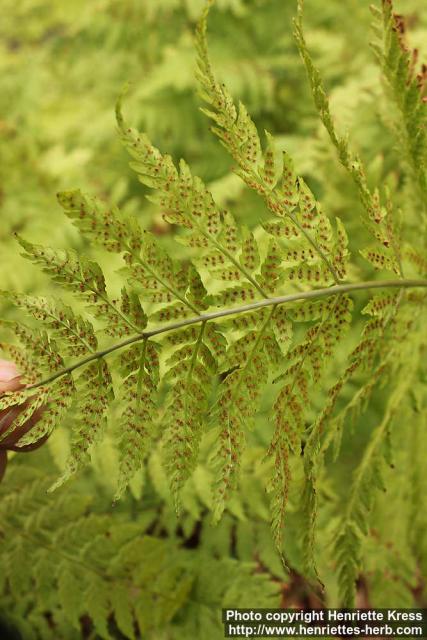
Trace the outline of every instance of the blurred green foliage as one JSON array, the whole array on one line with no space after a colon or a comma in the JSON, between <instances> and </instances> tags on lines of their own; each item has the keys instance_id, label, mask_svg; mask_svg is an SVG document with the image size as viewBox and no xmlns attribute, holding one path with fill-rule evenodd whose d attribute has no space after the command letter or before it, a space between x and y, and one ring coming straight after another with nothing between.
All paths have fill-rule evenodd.
<instances>
[{"instance_id":1,"label":"blurred green foliage","mask_svg":"<svg viewBox=\"0 0 427 640\"><path fill-rule=\"evenodd\" d=\"M264 205L230 171L231 161L209 131L195 90L193 31L205 3L201 0L72 0L3 0L0 36L0 288L48 295L49 281L20 257L14 233L60 247L72 247L103 260L76 232L63 215L54 197L57 191L76 187L105 199L136 215L144 227L164 237L166 247L172 233L128 167L128 159L115 133L114 102L126 82L131 82L126 109L133 124L148 132L154 144L177 159L184 156L194 172L207 182L217 200L231 207L236 216L252 227L265 215ZM351 247L359 245L364 233L357 194L318 122L303 67L292 36L291 20L295 13L295 3L282 0L218 0L209 25L212 58L217 74L236 98L243 100L258 127L270 130L295 159L297 171L302 174L329 213L342 217L349 234ZM209 442L205 442L200 465L183 498L183 517L177 521L157 452L152 455L146 475L135 478L131 494L113 511L109 506L117 472L116 451L108 439L94 456L92 473L71 491L101 494L98 510L140 523L140 531L169 541L175 549L200 548L200 562L218 563L201 577L200 599L215 585L230 557L238 567L236 579L231 569L224 574L231 590L248 576L245 563L251 562L270 583L265 587L256 582L243 606L259 606L263 603L303 606L311 602L308 587L292 601L286 598L293 582L279 560L270 538L263 466L256 466L271 433L262 405L245 459L240 487L220 525L212 529L209 519L209 498L204 491ZM396 185L395 158L399 154L389 130L379 71L369 47L371 18L367 4L356 0L306 0L306 33L312 54L325 79L338 129L348 132L376 181ZM371 538L370 602L377 605L412 606L413 566L401 577L403 546L394 557L389 541L405 535L399 529L398 510L406 508L404 495L379 500L378 518L391 518L390 540L381 541ZM321 544L326 544L346 483L369 433L380 417L385 399L379 392L365 415L357 421L354 432L344 434L343 455L330 467L331 473L323 488L324 507L320 515ZM198 617L184 608L198 606L187 601L176 621L146 637L177 638L203 637L222 637L218 608L231 598L221 592L198 607ZM410 44L420 49L420 59L427 56L427 17L422 0L399 0L394 8L407 16ZM16 462L17 469L31 461L36 467L63 467L68 443L66 423L49 441L50 458L44 450ZM302 570L298 542L299 513L292 511L292 496L284 549L294 571ZM325 553L322 574L328 576L326 598L329 605L336 605L336 586L330 554ZM10 609L15 626L26 616L25 603L14 611L14 599L0 599L0 615ZM359 328L356 322L346 348L338 356L322 388L332 383ZM400 193L403 212L412 198L405 187ZM67 621L61 620L61 638L76 638L67 628ZM2 318L14 316L6 302L0 302ZM384 575L398 575L384 591ZM40 636L30 634L28 624L22 626L23 639ZM151 519L140 516L149 503ZM359 311L364 303L363 295L357 301ZM264 595L257 598L258 586ZM319 389L319 408L323 391Z\"/></svg>"}]
</instances>

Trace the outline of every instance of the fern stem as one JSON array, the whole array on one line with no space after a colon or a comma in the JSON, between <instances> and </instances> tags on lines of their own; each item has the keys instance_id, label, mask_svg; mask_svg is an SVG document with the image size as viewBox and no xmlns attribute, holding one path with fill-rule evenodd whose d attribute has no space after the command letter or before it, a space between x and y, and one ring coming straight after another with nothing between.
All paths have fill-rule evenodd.
<instances>
[{"instance_id":1,"label":"fern stem","mask_svg":"<svg viewBox=\"0 0 427 640\"><path fill-rule=\"evenodd\" d=\"M203 321L201 325L199 333L197 338L192 355L188 372L186 378L186 386L188 390L191 383L194 370L196 364L199 351L201 346L206 325L206 321ZM190 394L186 393L184 401L185 411L185 418L187 421L188 413L188 398Z\"/></svg>"},{"instance_id":2,"label":"fern stem","mask_svg":"<svg viewBox=\"0 0 427 640\"><path fill-rule=\"evenodd\" d=\"M199 334L196 341L193 353L192 354L189 370L187 376L187 385L189 385L191 381L194 369L197 359L199 350L203 340L203 336L206 325L206 321L202 321L202 323Z\"/></svg>"},{"instance_id":3,"label":"fern stem","mask_svg":"<svg viewBox=\"0 0 427 640\"><path fill-rule=\"evenodd\" d=\"M137 382L137 391L136 408L138 411L140 404L141 400L142 384L145 364L148 339L144 339L143 348L142 353L140 359Z\"/></svg>"},{"instance_id":4,"label":"fern stem","mask_svg":"<svg viewBox=\"0 0 427 640\"><path fill-rule=\"evenodd\" d=\"M55 373L43 380L28 386L27 390L34 389L50 383L62 376L70 373L94 360L101 358L138 341L198 323L205 323L209 321L229 316L252 311L269 306L275 306L292 302L313 299L318 299L355 291L388 288L400 288L427 287L427 279L398 279L392 280L365 281L345 284L340 284L329 287L294 293L282 296L264 299L245 305L229 309L225 309L185 319L134 335L105 349L94 353L89 356Z\"/></svg>"}]
</instances>

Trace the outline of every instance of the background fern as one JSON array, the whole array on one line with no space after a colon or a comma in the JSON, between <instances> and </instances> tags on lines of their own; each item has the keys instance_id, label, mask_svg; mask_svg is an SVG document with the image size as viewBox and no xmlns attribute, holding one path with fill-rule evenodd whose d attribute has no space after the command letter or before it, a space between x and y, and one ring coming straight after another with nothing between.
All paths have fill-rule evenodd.
<instances>
[{"instance_id":1,"label":"background fern","mask_svg":"<svg viewBox=\"0 0 427 640\"><path fill-rule=\"evenodd\" d=\"M426 568L424 501L425 333L424 289L406 286L426 277L425 234L425 105L422 79L411 50L425 41L425 20L417 0L392 8L388 1L374 9L374 33L367 29L373 17L357 3L307 1L304 9L273 2L217 1L209 16L207 44L205 2L161 1L136 8L133 3L64 7L33 2L11 10L4 26L2 96L11 91L17 98L3 117L2 256L2 355L17 361L31 388L0 398L2 411L31 398L27 408L2 436L3 442L42 406L43 417L18 443L28 447L50 434L47 445L29 457L9 452L8 472L1 486L1 617L24 637L221 637L220 606L336 605L409 606L425 603L422 581ZM380 279L393 280L394 286L376 291L338 289L358 280L380 287ZM113 106L125 77L133 81L117 106L118 136L114 136ZM227 314L233 307L255 304L248 312ZM39 267L22 260L12 232L17 232L23 255ZM265 299L290 295L295 297L278 305ZM127 151L142 187L127 168ZM309 293L338 286L337 295ZM206 114L222 144L210 133ZM395 11L406 13L405 29ZM296 573L305 581L301 597ZM103 70L93 84L93 67Z\"/></svg>"}]
</instances>

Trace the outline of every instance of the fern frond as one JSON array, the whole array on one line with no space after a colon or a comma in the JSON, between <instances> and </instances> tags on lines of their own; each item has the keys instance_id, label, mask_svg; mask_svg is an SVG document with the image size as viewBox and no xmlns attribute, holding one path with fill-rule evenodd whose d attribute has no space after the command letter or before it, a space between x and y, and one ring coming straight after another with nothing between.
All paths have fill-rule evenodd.
<instances>
[{"instance_id":1,"label":"fern frond","mask_svg":"<svg viewBox=\"0 0 427 640\"><path fill-rule=\"evenodd\" d=\"M119 440L120 462L120 474L116 496L116 500L121 496L135 473L141 468L148 453L151 443L156 435L155 426L156 407L155 400L159 375L159 365L157 353L157 345L151 341L144 340L142 344L134 344L126 352L121 355L120 361L122 377L122 383L120 398L124 404Z\"/></svg>"},{"instance_id":2,"label":"fern frond","mask_svg":"<svg viewBox=\"0 0 427 640\"><path fill-rule=\"evenodd\" d=\"M50 329L52 337L60 344L64 354L68 356L79 356L96 351L98 344L93 327L90 322L80 316L75 315L71 308L58 301L51 300L47 298L30 296L14 295L8 295L9 300L19 307L23 309L35 319L46 324Z\"/></svg>"},{"instance_id":3,"label":"fern frond","mask_svg":"<svg viewBox=\"0 0 427 640\"><path fill-rule=\"evenodd\" d=\"M306 412L310 402L309 388L318 383L329 359L333 356L334 350L351 321L351 301L347 296L324 303L323 308L315 309L315 314L320 313L320 321L314 324L306 333L305 339L290 350L287 355L285 371L275 381L283 383L274 406L275 418L275 430L269 450L275 461L274 474L270 484L273 532L276 544L280 549L286 508L288 499L290 479L289 457L299 452L306 427L305 420Z\"/></svg>"},{"instance_id":4,"label":"fern frond","mask_svg":"<svg viewBox=\"0 0 427 640\"><path fill-rule=\"evenodd\" d=\"M423 338L420 333L414 332L413 341L408 343L396 339L389 377L392 387L381 423L372 434L361 461L355 472L346 509L335 535L335 545L342 602L349 607L354 600L355 583L361 564L362 545L367 531L370 510L375 498L375 489L383 487L382 472L385 462L390 463L389 444L390 430L397 417L407 406L408 392L419 369L421 354L418 347ZM419 311L415 313L408 308L402 318L395 320L405 327L415 329L420 315ZM400 329L396 328L396 334L399 335Z\"/></svg>"},{"instance_id":5,"label":"fern frond","mask_svg":"<svg viewBox=\"0 0 427 640\"><path fill-rule=\"evenodd\" d=\"M130 330L137 331L139 330L132 320L123 313L121 306L129 304L126 293L121 303L111 301L108 297L104 275L99 265L83 256L79 256L75 251L56 250L31 243L19 238L19 242L25 251L24 256L37 264L51 277L52 281L70 289L74 293L84 298L95 317L103 317L107 323L106 330L110 335L122 335Z\"/></svg>"},{"instance_id":6,"label":"fern frond","mask_svg":"<svg viewBox=\"0 0 427 640\"><path fill-rule=\"evenodd\" d=\"M83 235L89 235L97 243L109 251L119 253L125 252L132 253L141 249L141 229L135 216L125 215L116 207L107 208L98 200L83 193L79 190L58 192L57 197L58 201L66 214L73 222Z\"/></svg>"},{"instance_id":7,"label":"fern frond","mask_svg":"<svg viewBox=\"0 0 427 640\"><path fill-rule=\"evenodd\" d=\"M191 232L186 240L190 245L209 248L209 257L223 260L236 268L258 293L265 297L263 290L251 273L235 255L238 248L242 252L241 242L237 237L237 226L230 213L222 211L215 203L212 196L199 177L193 177L187 164L181 159L178 172L170 156L161 154L151 143L147 136L126 125L121 112L121 102L119 101L116 109L119 132L123 142L130 154L137 161L131 163L131 167L136 171L142 183L158 191L152 199L163 208L166 221L182 226Z\"/></svg>"},{"instance_id":8,"label":"fern frond","mask_svg":"<svg viewBox=\"0 0 427 640\"><path fill-rule=\"evenodd\" d=\"M390 423L399 409L400 405L410 386L412 377L407 369L407 375L394 390L390 398L384 418L373 433L360 463L355 472L344 516L338 526L334 542L341 602L348 607L354 606L355 586L361 564L361 552L363 539L367 532L368 515L374 499L376 489L383 489L382 468L384 461L382 450Z\"/></svg>"},{"instance_id":9,"label":"fern frond","mask_svg":"<svg viewBox=\"0 0 427 640\"><path fill-rule=\"evenodd\" d=\"M334 447L334 458L338 456L343 427L349 415L354 419L361 411L368 401L376 385L384 379L389 369L395 345L385 341L386 332L398 313L402 295L376 294L365 307L364 312L373 316L366 324L363 330L361 339L349 356L349 362L343 373L330 389L324 406L311 427L304 449L304 460L305 482L302 501L303 510L306 523L305 528L304 560L308 572L317 573L316 564L314 555L318 484L326 451L333 443ZM343 409L334 417L333 413L341 393L350 380L360 371L370 371L370 379L360 387Z\"/></svg>"},{"instance_id":10,"label":"fern frond","mask_svg":"<svg viewBox=\"0 0 427 640\"><path fill-rule=\"evenodd\" d=\"M171 424L164 435L164 443L165 463L176 505L179 506L179 493L183 486L194 470L198 461L199 448L206 416L208 411L208 403L211 387L211 380L217 375L218 363L216 357L208 345L205 337L206 323L202 323L189 342L182 342L179 347L169 358L167 362L168 369L164 379L172 385L164 420Z\"/></svg>"},{"instance_id":11,"label":"fern frond","mask_svg":"<svg viewBox=\"0 0 427 640\"><path fill-rule=\"evenodd\" d=\"M303 258L300 272L291 271L289 275L290 279L299 279L303 282L316 281L320 283L339 282L345 275L346 252L335 250L334 239L337 245L343 244L345 233L342 224L335 240L333 236L328 218L322 213L319 205L302 178L296 176L290 156L286 152L278 160L273 137L266 131L266 146L264 151L255 125L245 107L241 103L236 107L227 89L215 79L209 59L206 38L208 6L198 24L196 35L196 44L198 55L198 76L201 96L210 108L201 110L214 121L216 126L212 129L238 165L237 173L247 184L264 198L270 211L281 219L281 223L274 226L268 223L263 227L267 230L272 230L275 235L287 237L294 235L298 240L299 250L305 252L313 262L317 262L315 269L306 264ZM284 257L289 256L289 249Z\"/></svg>"},{"instance_id":12,"label":"fern frond","mask_svg":"<svg viewBox=\"0 0 427 640\"><path fill-rule=\"evenodd\" d=\"M256 412L261 391L268 380L269 372L272 362L275 366L282 353L271 332L270 326L275 312L275 306L265 317L262 313L257 328L247 332L233 343L227 351L227 359L231 372L224 380L217 403L219 430L219 439L217 448L212 459L218 474L217 486L215 496L214 519L219 520L231 491L235 488L242 453L244 448L245 430L251 423Z\"/></svg>"},{"instance_id":13,"label":"fern frond","mask_svg":"<svg viewBox=\"0 0 427 640\"><path fill-rule=\"evenodd\" d=\"M125 261L128 266L128 273L130 282L139 292L143 292L145 299L158 303L171 302L177 299L194 312L198 308L184 295L188 284L169 256L157 243L155 237L147 232L143 233L136 220L133 216L126 216L116 207L110 209L95 199L77 192L63 192L58 194L58 198L66 213L82 233L90 237L94 234L95 241L110 251L122 254Z\"/></svg>"},{"instance_id":14,"label":"fern frond","mask_svg":"<svg viewBox=\"0 0 427 640\"><path fill-rule=\"evenodd\" d=\"M70 409L71 454L57 486L90 461L92 448L105 434L110 412L117 422L108 446L112 459L119 451L117 499L136 478L140 494L146 465L148 481L172 509L168 483L175 503L185 514L181 530L191 532L202 508L224 522L216 548L228 545L249 507L235 492L247 452L246 441L265 397L274 421L261 434L269 444L261 475L269 495L274 544L283 555L283 528L299 509L299 482L305 474L302 502L306 526L302 535L305 572L310 579L315 571L315 523L324 477L324 457L330 446L339 454L342 433L352 414L359 414L375 388L386 383L394 387L384 418L363 455L335 545L345 602L350 602L361 559L375 486L379 486L388 431L406 395L411 376L425 347L418 319L426 297L406 290L427 285L426 280L403 277L406 268L425 274L423 253L403 242L404 225L388 193L370 187L362 162L336 130L322 81L310 58L303 35L300 9L295 32L320 116L346 170L356 184L373 244L360 250L372 267L398 275L396 279L346 282L349 273L356 273L360 265L350 265L347 231L339 218L329 218L304 179L297 175L289 153L279 153L271 133L261 137L250 114L215 77L208 56L205 11L197 27L198 79L213 129L236 164L236 174L266 203L269 218L251 230L220 205L183 159L177 164L153 145L148 137L125 124L119 99L116 111L119 136L133 159L131 164L167 223L179 226L177 241L191 248L183 260L174 257L173 236L163 244L156 235L141 228L126 205L123 211L75 190L58 193L59 203L80 233L125 261L113 284L120 283L121 293L114 300L100 265L75 250L57 250L20 240L26 257L41 267L59 288L71 291L86 307L79 313L55 299L13 294L8 298L32 317L35 329L16 323L9 324L25 352L12 345L5 348L23 367L25 386L0 398L2 448L25 449L50 434L66 410ZM132 526L115 529L107 516L89 515L78 503L73 522L51 522L46 508L28 524L50 548L62 545L57 571L49 575L49 558L40 551L35 561L37 575L10 576L11 565L29 548L24 535L5 555L6 590L16 596L36 585L56 596L46 605L54 618L78 629L83 615L90 620L93 635L108 637L112 623L127 637L152 635L151 615L161 632L187 600L191 588L198 594L189 565L175 564L163 543L143 536ZM352 321L353 293L376 291L360 315L361 339L347 351L344 336ZM176 520L169 516L166 525L149 512L150 529L177 533ZM30 599L22 599L29 616L41 629L43 617ZM263 500L250 498L262 514L259 538L265 537L266 511ZM91 568L81 579L68 554ZM213 471L200 467L200 457L208 450ZM272 565L273 543L258 556ZM35 495L26 489L22 497L24 512ZM43 409L42 419L26 432L25 425ZM350 382L358 384L356 392L340 401ZM167 609L155 599L173 591ZM158 586L155 596L146 594L146 583ZM413 331L407 352L402 340ZM106 359L119 355L111 370ZM321 398L322 387L329 388L325 403ZM334 371L343 359L348 358L341 371ZM44 531L52 523L53 539ZM13 487L9 497L20 502ZM205 484L194 488L201 476Z\"/></svg>"},{"instance_id":15,"label":"fern frond","mask_svg":"<svg viewBox=\"0 0 427 640\"><path fill-rule=\"evenodd\" d=\"M25 349L26 356L17 361L24 365L24 377L23 382L31 383L29 387L21 390L5 393L0 402L1 408L9 408L9 412L1 420L1 431L0 442L11 448L24 448L49 435L67 410L70 405L74 389L73 381L69 375L63 376L50 386L45 386L39 383L45 375L54 375L64 368L64 361L61 355L61 346L44 331L35 330L20 323L8 323L8 327L19 340ZM22 305L27 309L31 308L36 316L39 312L39 299L28 298L22 297ZM17 348L13 345L2 345L2 349L14 354L18 352ZM37 411L38 419L36 424L31 426L30 431L26 424ZM69 319L74 323L74 317L71 312ZM32 385L37 387L37 391L32 390ZM75 335L71 338L74 344Z\"/></svg>"},{"instance_id":16,"label":"fern frond","mask_svg":"<svg viewBox=\"0 0 427 640\"><path fill-rule=\"evenodd\" d=\"M79 469L90 461L90 451L92 446L100 441L106 428L108 408L114 396L111 375L105 360L99 358L84 369L77 379L75 388L79 398L78 416L73 425L69 458L65 472L55 483L50 490L54 490L66 481Z\"/></svg>"},{"instance_id":17,"label":"fern frond","mask_svg":"<svg viewBox=\"0 0 427 640\"><path fill-rule=\"evenodd\" d=\"M399 145L418 193L418 204L426 214L427 184L427 135L426 131L427 123L427 112L425 95L426 85L424 68L420 69L419 75L416 71L418 50L410 50L405 41L405 33L406 29L404 18L394 13L391 0L383 0L381 4L381 10L376 7L371 8L375 19L375 29L377 37L372 46L376 54L392 100L396 106L398 113L395 124Z\"/></svg>"},{"instance_id":18,"label":"fern frond","mask_svg":"<svg viewBox=\"0 0 427 640\"><path fill-rule=\"evenodd\" d=\"M340 162L349 174L358 189L360 200L365 211L364 221L370 232L376 240L375 246L363 254L376 268L390 270L401 274L401 251L398 225L394 219L391 203L388 198L382 203L378 189L371 191L369 187L364 166L360 157L351 150L347 139L337 133L330 109L328 97L324 87L320 73L313 63L304 37L302 17L303 13L303 1L299 0L298 5L298 15L294 22L294 33L297 45L304 64L311 87L315 104L321 120L331 140L337 151Z\"/></svg>"},{"instance_id":19,"label":"fern frond","mask_svg":"<svg viewBox=\"0 0 427 640\"><path fill-rule=\"evenodd\" d=\"M198 550L187 549L183 538L166 539L162 534L158 537L149 532L154 525L163 523L161 514L148 506L130 523L126 511L119 511L112 519L110 506L98 498L94 510L94 498L76 483L51 495L46 490L52 479L45 469L41 472L26 465L18 466L12 469L0 491L0 534L2 541L0 556L0 587L2 620L11 620L26 636L29 627L35 640L55 639L64 628L64 637L79 637L84 631L108 638L121 634L128 639L156 636L160 633L180 638L196 637L202 627L212 639L221 633L221 623L216 614L218 603L243 605L246 600L256 597L262 606L275 606L278 601L278 590L272 574L250 558L243 559L219 558L206 539ZM25 564L18 561L21 553L31 553L32 562ZM262 547L266 565L271 542L266 539ZM266 538L268 529L264 522L261 530ZM42 624L49 610L49 624ZM203 527L207 534L213 527Z\"/></svg>"},{"instance_id":20,"label":"fern frond","mask_svg":"<svg viewBox=\"0 0 427 640\"><path fill-rule=\"evenodd\" d=\"M0 511L0 529L2 533L2 550L0 556L3 595L9 593L24 604L31 619L43 619L46 603L56 625L67 622L76 633L81 633L82 616L88 616L95 632L102 638L111 638L110 620L114 617L121 632L128 638L134 638L137 627L142 634L166 624L187 599L192 579L185 570L183 558L174 558L169 544L141 534L139 525L126 523L120 518L115 523L105 514L89 514L90 499L75 491L64 493L60 491L46 501L46 489L52 479L30 469L20 471L19 486L13 487L13 478L7 494L3 494ZM32 553L33 562L27 565L25 573L16 571L21 565L17 560L18 553ZM128 603L122 608L124 599Z\"/></svg>"}]
</instances>

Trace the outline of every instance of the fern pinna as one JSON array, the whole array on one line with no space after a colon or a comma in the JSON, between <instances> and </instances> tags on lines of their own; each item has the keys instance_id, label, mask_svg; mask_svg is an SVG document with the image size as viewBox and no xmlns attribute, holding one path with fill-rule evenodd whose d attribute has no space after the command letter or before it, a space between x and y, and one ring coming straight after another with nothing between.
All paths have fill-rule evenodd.
<instances>
[{"instance_id":1,"label":"fern pinna","mask_svg":"<svg viewBox=\"0 0 427 640\"><path fill-rule=\"evenodd\" d=\"M174 258L156 236L141 228L137 219L76 190L57 195L64 212L88 240L123 258L120 296L111 296L101 266L72 250L57 250L18 238L25 256L47 273L58 287L74 293L76 305L69 306L60 300L10 293L3 294L32 318L32 322L8 324L22 346L3 345L4 352L18 362L27 386L0 397L2 413L26 402L26 408L1 433L0 445L42 407L41 420L18 441L23 448L49 436L68 411L73 415L70 455L65 472L50 488L56 488L90 460L91 448L104 437L111 407L122 407L115 429L120 456L120 474L116 496L117 500L158 441L177 510L182 489L195 470L204 437L216 433L210 461L214 474L212 510L215 522L220 519L237 484L247 436L259 408L261 395L269 384L276 390L272 410L273 434L265 454L272 463L268 482L273 538L280 552L289 493L298 462L302 459L304 475L300 507L303 517L304 561L308 577L318 577L315 554L318 483L325 475L324 461L328 450L339 456L341 436L351 416L361 412L378 385L390 385L388 403L351 480L346 509L337 520L332 535L342 602L351 607L369 523L369 513L390 457L390 432L401 412L411 404L411 390L423 367L426 265L424 237L413 233L417 222L414 211L405 218L394 203L394 193L372 184L362 161L336 129L321 77L312 60L304 38L301 3L295 23L295 36L307 73L319 115L343 166L357 188L369 241L360 250L368 277L355 279L362 266L351 254L344 222L327 214L302 176L297 175L290 154L280 151L268 131L261 137L244 104L236 104L224 85L217 80L209 60L206 36L207 8L196 31L197 73L204 112L213 123L212 129L234 161L236 174L265 202L267 214L256 229L249 229L216 202L204 183L182 159L177 165L151 143L147 136L126 124L120 98L116 111L119 136L131 156L131 165L165 219L176 231L176 242L187 247L186 259ZM413 185L417 216L426 204L424 79L415 75L412 59L389 1L384 0L381 10L374 10L378 40L375 45L390 98L396 104L394 128L402 152L404 180ZM351 322L354 301L359 290L373 293L362 312L366 317L359 342L353 346L322 407L312 404L313 390L322 385ZM357 387L350 399L341 400L349 384ZM368 381L358 385L358 374L365 372Z\"/></svg>"}]
</instances>

